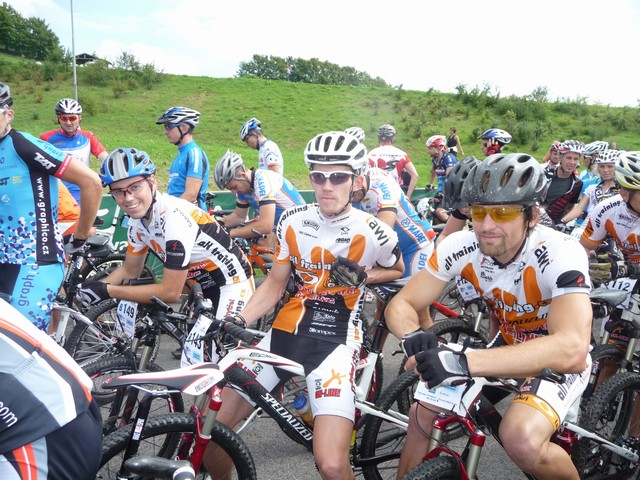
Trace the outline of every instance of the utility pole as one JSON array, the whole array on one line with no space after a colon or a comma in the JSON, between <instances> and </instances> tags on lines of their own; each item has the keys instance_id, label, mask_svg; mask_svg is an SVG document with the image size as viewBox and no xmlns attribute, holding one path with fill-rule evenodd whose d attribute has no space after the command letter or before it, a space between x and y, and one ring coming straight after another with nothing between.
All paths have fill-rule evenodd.
<instances>
[{"instance_id":1,"label":"utility pole","mask_svg":"<svg viewBox=\"0 0 640 480\"><path fill-rule=\"evenodd\" d=\"M76 63L75 46L74 29L73 0L70 0L71 12L71 22L72 44L72 48L73 70L74 92L74 98L77 102L78 98L78 87L77 78Z\"/></svg>"}]
</instances>

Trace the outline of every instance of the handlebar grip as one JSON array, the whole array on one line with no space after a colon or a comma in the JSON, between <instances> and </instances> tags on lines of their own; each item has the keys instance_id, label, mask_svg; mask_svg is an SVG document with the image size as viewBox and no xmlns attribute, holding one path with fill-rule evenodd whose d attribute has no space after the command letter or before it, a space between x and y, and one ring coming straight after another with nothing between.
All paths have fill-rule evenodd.
<instances>
[{"instance_id":1,"label":"handlebar grip","mask_svg":"<svg viewBox=\"0 0 640 480\"><path fill-rule=\"evenodd\" d=\"M172 310L171 306L167 304L156 296L155 295L150 298L151 302L155 304L165 311L166 312L170 312L168 311Z\"/></svg>"},{"instance_id":2,"label":"handlebar grip","mask_svg":"<svg viewBox=\"0 0 640 480\"><path fill-rule=\"evenodd\" d=\"M250 332L239 326L233 323L229 322L224 322L222 326L223 331L240 340L250 345L254 340L254 335Z\"/></svg>"},{"instance_id":3,"label":"handlebar grip","mask_svg":"<svg viewBox=\"0 0 640 480\"><path fill-rule=\"evenodd\" d=\"M196 306L197 311L208 310L207 306L205 303L205 299L203 295L202 286L196 281L191 288L191 294L192 292L194 302Z\"/></svg>"},{"instance_id":4,"label":"handlebar grip","mask_svg":"<svg viewBox=\"0 0 640 480\"><path fill-rule=\"evenodd\" d=\"M267 234L265 234L261 232L256 229L252 229L252 233L253 233L258 237L262 239L263 239L267 238Z\"/></svg>"},{"instance_id":5,"label":"handlebar grip","mask_svg":"<svg viewBox=\"0 0 640 480\"><path fill-rule=\"evenodd\" d=\"M543 368L541 376L541 378L560 384L564 383L566 378L564 374L558 373L548 368Z\"/></svg>"}]
</instances>

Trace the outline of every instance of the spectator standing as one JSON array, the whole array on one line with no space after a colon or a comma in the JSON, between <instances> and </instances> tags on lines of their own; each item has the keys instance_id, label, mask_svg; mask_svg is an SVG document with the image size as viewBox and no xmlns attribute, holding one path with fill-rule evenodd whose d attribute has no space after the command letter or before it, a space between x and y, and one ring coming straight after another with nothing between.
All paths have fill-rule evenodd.
<instances>
[{"instance_id":1,"label":"spectator standing","mask_svg":"<svg viewBox=\"0 0 640 480\"><path fill-rule=\"evenodd\" d=\"M249 147L258 150L258 168L271 170L281 175L284 175L284 162L282 154L278 145L272 140L266 137L263 132L261 123L257 118L253 117L244 123L241 127L239 136L242 141L246 143Z\"/></svg>"},{"instance_id":2,"label":"spectator standing","mask_svg":"<svg viewBox=\"0 0 640 480\"><path fill-rule=\"evenodd\" d=\"M169 142L177 146L178 152L170 167L167 194L182 198L206 210L205 196L208 188L209 167L209 161L206 154L196 143L193 139L193 130L199 125L200 112L185 107L178 106L168 109L156 120L156 124L164 125L164 134Z\"/></svg>"},{"instance_id":3,"label":"spectator standing","mask_svg":"<svg viewBox=\"0 0 640 480\"><path fill-rule=\"evenodd\" d=\"M109 153L92 132L80 129L83 110L81 105L75 99L63 98L55 106L56 119L61 128L43 133L39 138L50 143L59 149L75 158L89 167L92 154L101 162ZM79 205L81 202L79 186L63 180L63 182Z\"/></svg>"},{"instance_id":4,"label":"spectator standing","mask_svg":"<svg viewBox=\"0 0 640 480\"><path fill-rule=\"evenodd\" d=\"M31 135L12 129L11 123L14 118L13 102L8 84L0 83L0 151L3 179L0 183L0 266L0 291L11 297L10 303L40 329L47 332L54 300L63 279L64 248L58 222L58 177L79 186L82 206L77 227L69 242L69 250L80 248L87 239L101 201L102 191L98 175L85 164L50 144Z\"/></svg>"},{"instance_id":5,"label":"spectator standing","mask_svg":"<svg viewBox=\"0 0 640 480\"><path fill-rule=\"evenodd\" d=\"M402 188L410 200L417 184L419 176L407 153L394 145L393 145L397 131L392 125L386 124L379 127L378 132L378 136L379 146L369 152L369 166L380 168L389 172Z\"/></svg>"},{"instance_id":6,"label":"spectator standing","mask_svg":"<svg viewBox=\"0 0 640 480\"><path fill-rule=\"evenodd\" d=\"M453 154L457 159L458 155L464 156L464 152L458 135L457 134L457 127L450 127L449 134L447 138L447 144L448 152Z\"/></svg>"}]
</instances>

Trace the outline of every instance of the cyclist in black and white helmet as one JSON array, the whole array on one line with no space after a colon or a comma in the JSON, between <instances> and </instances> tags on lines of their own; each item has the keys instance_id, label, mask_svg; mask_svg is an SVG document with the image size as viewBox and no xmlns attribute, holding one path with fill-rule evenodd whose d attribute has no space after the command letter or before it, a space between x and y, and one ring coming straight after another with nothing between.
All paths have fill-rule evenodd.
<instances>
[{"instance_id":1,"label":"cyclist in black and white helmet","mask_svg":"<svg viewBox=\"0 0 640 480\"><path fill-rule=\"evenodd\" d=\"M75 100L70 98L63 98L55 106L55 115L60 128L46 132L40 135L41 139L47 141L61 150L71 155L76 159L82 161L85 165L90 166L91 154L101 161L108 156L108 152L93 132L80 128L83 110L81 105ZM71 182L62 181L78 204L81 204L79 187Z\"/></svg>"},{"instance_id":2,"label":"cyclist in black and white helmet","mask_svg":"<svg viewBox=\"0 0 640 480\"><path fill-rule=\"evenodd\" d=\"M399 278L404 270L398 247L397 235L392 229L368 214L351 207L352 192L361 189L363 180L362 172L367 162L366 148L353 136L344 132L333 131L320 134L309 141L304 151L305 163L311 170L309 176L317 202L287 209L281 218L276 231L278 244L272 269L242 311L242 315L250 325L279 301L292 274L295 282L295 293L284 308L280 310L271 329L258 346L302 364L305 370L305 381L309 392L324 392L317 385L329 386L331 394L309 394L309 401L313 417L313 453L322 479L339 479L354 478L349 456L354 417L354 372L358 362L362 328L360 315L364 301L364 283L383 282ZM215 419L227 425L235 425L254 410L234 388L225 388L222 395L222 408ZM260 364L258 359L250 367L257 380L269 391L285 378L270 365ZM208 472L214 478L224 478L225 472L218 471L219 460L215 445L210 444L205 459ZM243 362L243 368L248 368L248 362Z\"/></svg>"},{"instance_id":3,"label":"cyclist in black and white helmet","mask_svg":"<svg viewBox=\"0 0 640 480\"><path fill-rule=\"evenodd\" d=\"M189 201L206 210L205 196L208 188L210 166L208 158L203 149L197 145L193 138L193 131L199 125L200 117L200 112L186 107L176 106L167 110L156 120L156 124L164 125L164 134L169 142L177 146L178 154L174 159L169 169L169 176L167 190L169 194Z\"/></svg>"},{"instance_id":4,"label":"cyclist in black and white helmet","mask_svg":"<svg viewBox=\"0 0 640 480\"><path fill-rule=\"evenodd\" d=\"M284 163L283 156L278 145L272 140L266 137L263 131L261 122L257 118L252 117L241 125L239 136L241 140L249 147L258 150L258 168L271 170L284 176Z\"/></svg>"},{"instance_id":5,"label":"cyclist in black and white helmet","mask_svg":"<svg viewBox=\"0 0 640 480\"><path fill-rule=\"evenodd\" d=\"M398 478L402 478L416 465L422 462L431 442L431 425L441 407L432 404L442 386L460 386L460 396L472 377L483 376L519 379L519 386L526 386L526 395L515 396L507 406L499 431L500 440L511 460L522 470L535 478L554 479L578 479L578 474L568 453L550 440L562 421L577 418L581 394L587 385L591 369L590 346L592 311L589 299L590 286L587 254L573 238L538 224L540 202L544 199L548 185L542 166L535 158L525 154L493 154L472 168L462 188L462 201L470 206L473 230L458 232L441 241L424 269L416 274L390 302L385 312L388 326L395 335L403 337L403 350L408 356L407 369L415 368L424 382L417 382L416 399L408 414L409 424L398 468ZM430 306L442 292L445 285L458 275L470 283L489 307L499 327L487 348L477 349L452 344L440 345L437 336L418 330L417 312ZM540 378L545 367L566 375L567 380L560 384Z\"/></svg>"}]
</instances>

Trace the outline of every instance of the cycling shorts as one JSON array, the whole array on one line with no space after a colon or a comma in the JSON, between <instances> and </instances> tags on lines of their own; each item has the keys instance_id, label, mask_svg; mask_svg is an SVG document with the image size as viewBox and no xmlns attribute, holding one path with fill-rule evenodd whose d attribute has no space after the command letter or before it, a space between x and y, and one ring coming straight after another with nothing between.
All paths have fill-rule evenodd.
<instances>
[{"instance_id":1,"label":"cycling shorts","mask_svg":"<svg viewBox=\"0 0 640 480\"><path fill-rule=\"evenodd\" d=\"M410 277L414 275L425 268L426 264L434 249L434 242L432 241L422 247L422 249L412 253L402 252L404 265L405 265L405 270L402 278Z\"/></svg>"},{"instance_id":2,"label":"cycling shorts","mask_svg":"<svg viewBox=\"0 0 640 480\"><path fill-rule=\"evenodd\" d=\"M309 337L297 336L283 331L271 329L259 343L257 347L285 357L303 365L310 404L314 418L318 415L333 415L343 417L353 421L355 414L355 369L359 361L360 345L355 342L339 344ZM293 376L280 369L276 369L270 365L245 360L240 362L245 370L251 373L267 390L272 391ZM239 392L250 404L255 405L243 392Z\"/></svg>"},{"instance_id":3,"label":"cycling shorts","mask_svg":"<svg viewBox=\"0 0 640 480\"><path fill-rule=\"evenodd\" d=\"M563 420L576 421L579 412L580 398L587 385L591 371L591 356L587 355L584 369L581 373L565 375L565 382L561 384L535 377L518 380L520 393L516 394L511 403L524 403L539 411L548 419L556 430ZM494 348L507 345L502 336L498 334L487 348ZM414 396L424 395L428 388L424 382L419 382ZM454 344L454 348L460 346Z\"/></svg>"},{"instance_id":4,"label":"cycling shorts","mask_svg":"<svg viewBox=\"0 0 640 480\"><path fill-rule=\"evenodd\" d=\"M41 265L34 264L30 265L0 264L0 291L11 296L10 304L26 317L40 330L48 331L53 304L63 280L64 268L60 262L51 264Z\"/></svg>"},{"instance_id":5,"label":"cycling shorts","mask_svg":"<svg viewBox=\"0 0 640 480\"><path fill-rule=\"evenodd\" d=\"M0 456L0 477L4 480L61 480L65 479L92 480L96 477L101 457L102 433L102 422L99 408L93 400L88 411L81 414L74 420L46 436L26 445Z\"/></svg>"}]
</instances>

